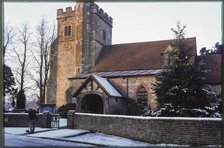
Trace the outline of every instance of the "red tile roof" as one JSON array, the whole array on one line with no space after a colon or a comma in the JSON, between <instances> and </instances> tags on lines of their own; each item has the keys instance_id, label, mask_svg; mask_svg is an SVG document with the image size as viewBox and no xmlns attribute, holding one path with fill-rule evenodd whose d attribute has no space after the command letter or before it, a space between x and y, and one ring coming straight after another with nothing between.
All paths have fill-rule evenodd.
<instances>
[{"instance_id":1,"label":"red tile roof","mask_svg":"<svg viewBox=\"0 0 224 148\"><path fill-rule=\"evenodd\" d=\"M90 72L111 71L119 71L138 70L157 69L161 69L163 64L164 64L164 59L162 55L161 57L161 53L167 49L167 48L173 40L162 40L160 41L152 41L148 42L130 43L124 44L110 45L104 46L98 59L95 66L90 69ZM187 38L186 40L194 49L196 52L196 38L194 37L192 38Z\"/></svg>"}]
</instances>

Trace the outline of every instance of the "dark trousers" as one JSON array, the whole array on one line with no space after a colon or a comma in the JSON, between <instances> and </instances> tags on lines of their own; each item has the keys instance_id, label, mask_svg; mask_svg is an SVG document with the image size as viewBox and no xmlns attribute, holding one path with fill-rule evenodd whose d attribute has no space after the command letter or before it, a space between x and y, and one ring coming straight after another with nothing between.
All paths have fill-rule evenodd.
<instances>
[{"instance_id":1,"label":"dark trousers","mask_svg":"<svg viewBox=\"0 0 224 148\"><path fill-rule=\"evenodd\" d=\"M33 133L34 133L35 129L35 123L36 125L35 121L36 123L36 119L32 119L34 120L29 121L30 132Z\"/></svg>"}]
</instances>

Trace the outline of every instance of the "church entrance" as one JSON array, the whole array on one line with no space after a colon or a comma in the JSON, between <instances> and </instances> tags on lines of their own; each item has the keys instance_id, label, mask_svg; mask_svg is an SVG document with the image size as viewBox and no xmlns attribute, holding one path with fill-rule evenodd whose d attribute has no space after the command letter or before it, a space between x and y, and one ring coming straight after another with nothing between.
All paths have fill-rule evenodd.
<instances>
[{"instance_id":1,"label":"church entrance","mask_svg":"<svg viewBox=\"0 0 224 148\"><path fill-rule=\"evenodd\" d=\"M89 94L85 96L82 100L81 104L81 108L82 112L89 113L103 114L103 102L102 98L98 95L94 94Z\"/></svg>"}]
</instances>

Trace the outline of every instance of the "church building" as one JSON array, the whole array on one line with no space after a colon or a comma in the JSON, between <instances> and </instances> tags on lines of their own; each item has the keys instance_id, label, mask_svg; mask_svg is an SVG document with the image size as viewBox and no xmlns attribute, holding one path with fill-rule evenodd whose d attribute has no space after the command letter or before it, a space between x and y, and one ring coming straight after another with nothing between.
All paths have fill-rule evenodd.
<instances>
[{"instance_id":1,"label":"church building","mask_svg":"<svg viewBox=\"0 0 224 148\"><path fill-rule=\"evenodd\" d=\"M131 99L142 102L147 107L152 108L156 108L155 96L152 90L152 85L155 81L155 75L161 72L163 66L167 61L167 52L172 49L170 45L172 40L165 40L144 42L121 44L112 45L112 35L113 19L95 3L81 2L77 2L74 9L68 6L64 12L62 8L57 10L57 15L58 27L57 38L51 46L50 71L50 76L48 81L46 103L55 103L57 107L69 103L76 103L77 107L77 112L84 112L108 114L125 114L127 107L127 100ZM214 91L221 94L221 55L201 56L196 56L196 37L186 38L187 44L192 47L195 55L191 60L193 62L200 60L205 60L210 71L207 75L208 81L213 87Z\"/></svg>"}]
</instances>

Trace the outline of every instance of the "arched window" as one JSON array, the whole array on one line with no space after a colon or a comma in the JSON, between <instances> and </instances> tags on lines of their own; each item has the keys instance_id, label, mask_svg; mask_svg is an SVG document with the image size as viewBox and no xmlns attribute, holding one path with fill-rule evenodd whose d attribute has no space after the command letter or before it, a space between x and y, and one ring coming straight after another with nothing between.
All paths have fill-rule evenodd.
<instances>
[{"instance_id":1,"label":"arched window","mask_svg":"<svg viewBox=\"0 0 224 148\"><path fill-rule=\"evenodd\" d=\"M71 26L66 26L64 30L64 36L71 36Z\"/></svg>"},{"instance_id":2,"label":"arched window","mask_svg":"<svg viewBox=\"0 0 224 148\"><path fill-rule=\"evenodd\" d=\"M103 40L106 41L106 30L103 30Z\"/></svg>"},{"instance_id":3,"label":"arched window","mask_svg":"<svg viewBox=\"0 0 224 148\"><path fill-rule=\"evenodd\" d=\"M145 88L145 87L141 85L138 89L137 92L137 101L138 103L143 105L147 107L148 105L148 93Z\"/></svg>"},{"instance_id":4,"label":"arched window","mask_svg":"<svg viewBox=\"0 0 224 148\"><path fill-rule=\"evenodd\" d=\"M71 26L68 26L68 36L71 36Z\"/></svg>"},{"instance_id":5,"label":"arched window","mask_svg":"<svg viewBox=\"0 0 224 148\"><path fill-rule=\"evenodd\" d=\"M68 34L68 27L66 26L64 30L64 36L67 36Z\"/></svg>"}]
</instances>

